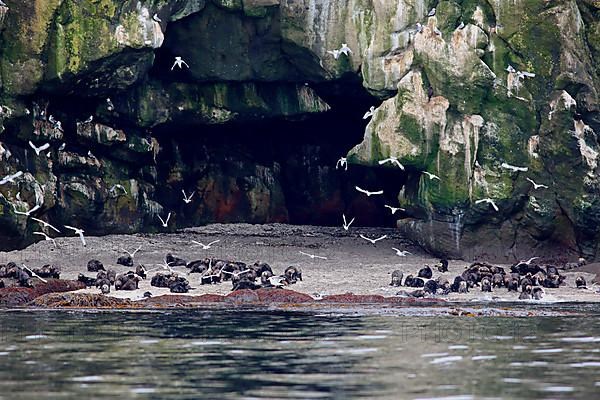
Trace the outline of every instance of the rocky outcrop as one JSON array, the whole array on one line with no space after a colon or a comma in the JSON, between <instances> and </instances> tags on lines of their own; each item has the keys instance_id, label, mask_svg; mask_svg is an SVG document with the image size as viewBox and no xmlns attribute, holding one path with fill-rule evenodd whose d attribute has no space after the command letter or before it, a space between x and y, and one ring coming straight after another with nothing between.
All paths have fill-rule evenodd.
<instances>
[{"instance_id":1,"label":"rocky outcrop","mask_svg":"<svg viewBox=\"0 0 600 400\"><path fill-rule=\"evenodd\" d=\"M600 117L598 110L599 7L593 0L462 2L409 0L376 2L295 0L223 0L117 1L38 0L12 3L0 12L0 106L0 178L23 170L23 175L0 185L0 249L29 244L36 226L20 212L41 204L36 214L58 224L69 221L97 234L120 231L157 230L157 216L172 212L171 228L216 221L338 223L342 211L356 213L363 224L386 224L391 222L377 202L357 197L352 188L356 182L385 187L388 203L400 203L399 229L432 252L458 257L494 256L505 260L531 255L532 249L567 257L575 253L592 259L599 253L600 223L598 165ZM335 161L346 152L351 165L347 174L335 170ZM181 201L180 190L197 193L192 207ZM397 157L405 169L378 162L386 157ZM366 126L361 116L372 104L377 108ZM37 154L27 142L40 146L48 142L51 146ZM346 54L337 52L344 43L352 50ZM426 16L433 5L438 13ZM177 56L187 64L174 64Z\"/></svg>"}]
</instances>

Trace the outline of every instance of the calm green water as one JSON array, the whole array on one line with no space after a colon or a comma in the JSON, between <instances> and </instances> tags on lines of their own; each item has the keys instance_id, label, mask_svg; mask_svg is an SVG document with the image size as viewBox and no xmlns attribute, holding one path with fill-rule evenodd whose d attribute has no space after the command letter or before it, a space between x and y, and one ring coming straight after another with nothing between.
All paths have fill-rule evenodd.
<instances>
[{"instance_id":1,"label":"calm green water","mask_svg":"<svg viewBox=\"0 0 600 400\"><path fill-rule=\"evenodd\" d=\"M260 311L67 312L63 311L0 311L0 399L77 399L100 398L138 399L321 398L358 398L419 399L423 398L586 399L600 398L600 308L588 305L581 317L480 318L361 315Z\"/></svg>"}]
</instances>

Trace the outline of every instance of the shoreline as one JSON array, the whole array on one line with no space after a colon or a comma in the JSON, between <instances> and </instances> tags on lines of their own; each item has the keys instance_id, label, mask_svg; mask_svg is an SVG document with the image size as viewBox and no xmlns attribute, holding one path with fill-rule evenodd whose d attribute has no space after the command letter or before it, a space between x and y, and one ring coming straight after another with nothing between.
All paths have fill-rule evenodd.
<instances>
[{"instance_id":1,"label":"shoreline","mask_svg":"<svg viewBox=\"0 0 600 400\"><path fill-rule=\"evenodd\" d=\"M298 266L303 271L303 280L282 290L290 290L318 300L328 296L352 293L358 296L377 296L397 299L396 293L403 290L411 291L415 288L389 286L392 271L399 270L405 274L414 274L425 265L433 266L438 260L412 244L394 228L352 228L348 231L335 227L296 226L280 224L259 225L241 224L214 224L202 227L185 229L174 233L119 235L86 238L88 246L84 248L77 237L57 238L58 249L54 249L50 242L42 241L22 250L0 253L0 265L13 261L18 265L25 264L31 268L38 268L45 264L54 264L61 267L61 279L76 280L79 272L94 278L96 273L86 271L86 264L91 259L99 259L107 269L112 268L119 274L133 269L116 264L117 258L125 254L122 249L130 251L143 246L135 258L135 264L142 263L150 270L157 269L133 291L115 291L113 286L108 297L112 299L141 300L145 291L151 291L153 298L171 294L169 289L150 286L150 278L161 269L157 265L163 261L166 254L171 253L188 261L211 257L251 263L258 260L268 262L277 276L290 265ZM514 302L532 304L544 304L568 302L600 302L597 285L593 284L594 272L565 271L565 285L555 289L545 289L545 297L539 302L519 301L517 293L498 288L487 294L476 288L465 294L452 293L434 298L452 304L478 301L499 304ZM199 284L199 274L188 274L186 267L173 267L175 271L188 279L194 290L177 296L230 295L232 287L231 282L203 285ZM448 273L440 273L434 268L433 277L442 276L451 280L472 263L460 260L450 260ZM219 240L210 250L204 250L192 246L192 239L204 243ZM582 275L588 283L588 289L575 289L575 277ZM361 234L371 238L388 235L374 246L360 238ZM100 293L100 289L88 288L69 292L88 295ZM405 257L397 257L392 247L411 252ZM322 256L328 259L312 259L299 252ZM495 264L507 269L507 265Z\"/></svg>"}]
</instances>

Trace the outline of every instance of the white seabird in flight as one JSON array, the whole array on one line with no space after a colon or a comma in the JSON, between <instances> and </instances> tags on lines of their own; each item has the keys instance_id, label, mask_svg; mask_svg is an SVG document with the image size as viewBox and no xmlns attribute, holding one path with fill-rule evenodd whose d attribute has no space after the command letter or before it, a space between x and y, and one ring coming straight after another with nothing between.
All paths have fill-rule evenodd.
<instances>
[{"instance_id":1,"label":"white seabird in flight","mask_svg":"<svg viewBox=\"0 0 600 400\"><path fill-rule=\"evenodd\" d=\"M50 224L40 219L33 217L31 219L41 224L45 227L47 227L57 232L57 233L61 233L60 232L57 228Z\"/></svg>"},{"instance_id":2,"label":"white seabird in flight","mask_svg":"<svg viewBox=\"0 0 600 400\"><path fill-rule=\"evenodd\" d=\"M397 248L392 247L393 250L395 250L397 256L405 257L409 254L413 254L408 251L404 250L401 250Z\"/></svg>"},{"instance_id":3,"label":"white seabird in flight","mask_svg":"<svg viewBox=\"0 0 600 400\"><path fill-rule=\"evenodd\" d=\"M194 197L195 192L192 192L190 196L188 197L185 192L186 191L182 189L183 197L183 201L187 204L189 204L192 200L193 195Z\"/></svg>"},{"instance_id":4,"label":"white seabird in flight","mask_svg":"<svg viewBox=\"0 0 600 400\"><path fill-rule=\"evenodd\" d=\"M36 204L33 208L30 209L25 212L18 211L16 208L16 204L12 203L15 214L22 215L24 215L28 217L30 216L30 214L38 210L41 206L40 204Z\"/></svg>"},{"instance_id":5,"label":"white seabird in flight","mask_svg":"<svg viewBox=\"0 0 600 400\"><path fill-rule=\"evenodd\" d=\"M22 176L23 175L23 171L19 171L15 173L14 174L5 176L5 177L0 180L0 185L3 185L10 182L10 183L14 183L16 179Z\"/></svg>"},{"instance_id":6,"label":"white seabird in flight","mask_svg":"<svg viewBox=\"0 0 600 400\"><path fill-rule=\"evenodd\" d=\"M384 165L382 164L390 163L394 164L400 168L402 170L404 170L405 169L403 165L399 162L398 158L394 156L392 156L385 159L378 161L379 165Z\"/></svg>"},{"instance_id":7,"label":"white seabird in flight","mask_svg":"<svg viewBox=\"0 0 600 400\"><path fill-rule=\"evenodd\" d=\"M526 180L530 182L533 186L535 190L542 188L548 188L548 186L543 184L538 184L531 179L527 177Z\"/></svg>"},{"instance_id":8,"label":"white seabird in flight","mask_svg":"<svg viewBox=\"0 0 600 400\"><path fill-rule=\"evenodd\" d=\"M171 212L169 212L167 217L166 220L163 220L161 216L157 214L157 216L160 220L162 224L163 227L166 228L168 227L168 223L171 216Z\"/></svg>"},{"instance_id":9,"label":"white seabird in flight","mask_svg":"<svg viewBox=\"0 0 600 400\"><path fill-rule=\"evenodd\" d=\"M346 214L343 214L343 226L344 230L348 231L349 228L353 222L354 222L355 218L352 218L352 219L348 224L345 215Z\"/></svg>"},{"instance_id":10,"label":"white seabird in flight","mask_svg":"<svg viewBox=\"0 0 600 400\"><path fill-rule=\"evenodd\" d=\"M383 205L387 208L389 208L393 216L397 211L405 211L405 209L403 208L398 207L394 207L387 205Z\"/></svg>"},{"instance_id":11,"label":"white seabird in flight","mask_svg":"<svg viewBox=\"0 0 600 400\"><path fill-rule=\"evenodd\" d=\"M310 257L311 259L315 259L315 258L319 259L323 259L325 260L328 258L324 256L315 255L301 251L298 252L301 254Z\"/></svg>"},{"instance_id":12,"label":"white seabird in flight","mask_svg":"<svg viewBox=\"0 0 600 400\"><path fill-rule=\"evenodd\" d=\"M422 171L423 173L424 174L428 176L430 180L434 180L435 179L440 180L440 178L438 176L427 171Z\"/></svg>"},{"instance_id":13,"label":"white seabird in flight","mask_svg":"<svg viewBox=\"0 0 600 400\"><path fill-rule=\"evenodd\" d=\"M31 140L30 142L29 140L29 144L31 148L35 151L36 155L38 155L39 156L41 152L47 150L50 146L50 144L49 143L45 143L45 144L39 147L36 147Z\"/></svg>"},{"instance_id":14,"label":"white seabird in flight","mask_svg":"<svg viewBox=\"0 0 600 400\"><path fill-rule=\"evenodd\" d=\"M349 169L348 168L347 158L345 157L341 157L336 163L336 169L338 169L340 167L344 167L345 170Z\"/></svg>"},{"instance_id":15,"label":"white seabird in flight","mask_svg":"<svg viewBox=\"0 0 600 400\"><path fill-rule=\"evenodd\" d=\"M47 241L51 241L53 244L55 248L59 248L58 247L54 239L50 237L46 234L42 232L33 232L34 236L35 235L43 236L46 242Z\"/></svg>"},{"instance_id":16,"label":"white seabird in flight","mask_svg":"<svg viewBox=\"0 0 600 400\"><path fill-rule=\"evenodd\" d=\"M210 249L213 244L220 242L220 240L215 240L207 244L204 244L200 242L192 240L191 242L195 244L194 245L203 247L202 248L202 250L206 250Z\"/></svg>"},{"instance_id":17,"label":"white seabird in flight","mask_svg":"<svg viewBox=\"0 0 600 400\"><path fill-rule=\"evenodd\" d=\"M372 195L381 195L385 192L383 190L373 191L369 191L361 188L357 186L355 186L355 189L359 192L363 193L370 197Z\"/></svg>"},{"instance_id":18,"label":"white seabird in flight","mask_svg":"<svg viewBox=\"0 0 600 400\"><path fill-rule=\"evenodd\" d=\"M480 199L475 201L475 204L486 203L491 204L495 211L499 211L499 209L493 199L489 198L483 198L485 199Z\"/></svg>"},{"instance_id":19,"label":"white seabird in flight","mask_svg":"<svg viewBox=\"0 0 600 400\"><path fill-rule=\"evenodd\" d=\"M368 118L373 116L375 109L374 105L373 107L372 105L369 110L363 115L363 119L368 119Z\"/></svg>"},{"instance_id":20,"label":"white seabird in flight","mask_svg":"<svg viewBox=\"0 0 600 400\"><path fill-rule=\"evenodd\" d=\"M188 68L189 68L189 66L180 56L176 56L175 59L174 63L171 69L172 72L176 66L181 69L183 68L183 64L184 65Z\"/></svg>"},{"instance_id":21,"label":"white seabird in flight","mask_svg":"<svg viewBox=\"0 0 600 400\"><path fill-rule=\"evenodd\" d=\"M84 247L86 247L87 246L84 235L84 231L85 230L74 227L66 225L64 225L66 229L67 228L73 230L75 234L79 235L81 241Z\"/></svg>"},{"instance_id":22,"label":"white seabird in flight","mask_svg":"<svg viewBox=\"0 0 600 400\"><path fill-rule=\"evenodd\" d=\"M339 50L340 53L345 55L348 56L352 53L352 51L348 46L346 43L342 43L341 47Z\"/></svg>"},{"instance_id":23,"label":"white seabird in flight","mask_svg":"<svg viewBox=\"0 0 600 400\"><path fill-rule=\"evenodd\" d=\"M505 162L504 161L501 165L502 168L510 170L516 172L526 172L528 171L528 167L520 167L511 165Z\"/></svg>"},{"instance_id":24,"label":"white seabird in flight","mask_svg":"<svg viewBox=\"0 0 600 400\"><path fill-rule=\"evenodd\" d=\"M358 235L363 239L369 242L374 245L379 241L384 239L387 238L387 235L384 235L375 239L372 239L367 237L362 234Z\"/></svg>"}]
</instances>

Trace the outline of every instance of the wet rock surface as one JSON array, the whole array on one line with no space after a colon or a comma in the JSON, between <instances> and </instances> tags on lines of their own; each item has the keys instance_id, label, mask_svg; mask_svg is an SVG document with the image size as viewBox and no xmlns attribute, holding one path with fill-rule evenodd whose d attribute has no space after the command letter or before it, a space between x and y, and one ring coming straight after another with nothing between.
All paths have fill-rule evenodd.
<instances>
[{"instance_id":1,"label":"wet rock surface","mask_svg":"<svg viewBox=\"0 0 600 400\"><path fill-rule=\"evenodd\" d=\"M597 257L600 244L598 62L600 43L598 9L594 2L569 0L552 1L438 2L436 16L426 17L432 2L405 0L398 2L183 1L146 2L105 0L94 4L69 0L44 0L15 3L0 8L0 179L22 171L22 177L0 184L0 249L20 248L42 238L32 233L42 228L20 213L41 205L34 215L52 223L82 226L90 235L162 230L157 216L173 215L164 231L213 222L288 223L338 225L341 212L357 217L357 225L397 226L407 237L435 254L473 259L480 257L506 262L512 257L526 258L533 248L552 257ZM366 198L353 190L356 184L386 191L383 198ZM334 169L337 158L348 155L349 172ZM405 210L390 216L383 204L399 205ZM395 156L405 168L378 162ZM181 191L197 196L190 204L182 202ZM334 56L344 43L353 52ZM371 105L375 110L370 120L361 117ZM189 68L173 64L181 56Z\"/></svg>"}]
</instances>

